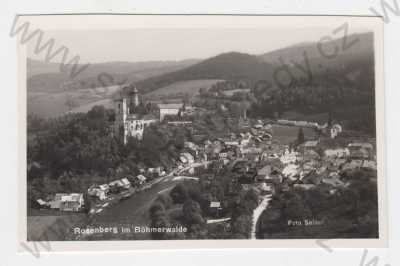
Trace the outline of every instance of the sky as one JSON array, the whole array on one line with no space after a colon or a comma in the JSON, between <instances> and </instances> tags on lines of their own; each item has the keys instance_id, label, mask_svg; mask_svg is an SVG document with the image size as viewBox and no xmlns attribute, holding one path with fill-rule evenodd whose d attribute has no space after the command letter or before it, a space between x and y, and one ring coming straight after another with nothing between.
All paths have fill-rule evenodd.
<instances>
[{"instance_id":1,"label":"sky","mask_svg":"<svg viewBox=\"0 0 400 266\"><path fill-rule=\"evenodd\" d=\"M69 59L78 54L82 63L94 63L116 61L138 62L143 61L162 61L192 59L205 59L226 52L240 52L252 54L261 54L303 42L316 42L324 36L343 37L343 34L335 36L332 32L332 28L317 28L287 29L264 29L260 28L240 29L139 29L103 30L79 30L45 31L43 38L43 43L51 38L55 40L54 50L63 45L69 49ZM42 61L45 57L45 52L35 54L34 49L37 41L30 41L28 47L28 57ZM52 60L52 62L61 62L61 54ZM364 31L352 29L349 34Z\"/></svg>"}]
</instances>

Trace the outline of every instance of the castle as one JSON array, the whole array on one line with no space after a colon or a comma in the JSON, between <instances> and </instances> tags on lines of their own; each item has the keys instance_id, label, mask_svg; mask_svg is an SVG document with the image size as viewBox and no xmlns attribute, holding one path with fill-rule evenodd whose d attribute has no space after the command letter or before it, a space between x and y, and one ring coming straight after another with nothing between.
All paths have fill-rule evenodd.
<instances>
[{"instance_id":1,"label":"castle","mask_svg":"<svg viewBox=\"0 0 400 266\"><path fill-rule=\"evenodd\" d=\"M123 136L123 140L125 145L127 143L128 137L133 137L140 140L144 137L143 136L144 128L150 124L159 121L151 114L144 114L141 112L139 112L140 107L139 94L137 89L134 85L130 85L123 88L121 93L118 98L114 100L115 119L114 126L114 133L118 136Z\"/></svg>"}]
</instances>

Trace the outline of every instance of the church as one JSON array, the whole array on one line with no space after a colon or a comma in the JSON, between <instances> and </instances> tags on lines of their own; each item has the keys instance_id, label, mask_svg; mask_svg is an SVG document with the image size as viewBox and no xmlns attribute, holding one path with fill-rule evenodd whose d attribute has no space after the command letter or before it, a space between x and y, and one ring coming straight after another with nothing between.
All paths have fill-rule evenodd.
<instances>
[{"instance_id":1,"label":"church","mask_svg":"<svg viewBox=\"0 0 400 266\"><path fill-rule=\"evenodd\" d=\"M122 136L125 145L127 143L128 137L133 137L140 140L143 138L143 134L145 127L149 125L158 121L156 117L151 114L146 114L140 111L140 104L139 93L136 87L132 84L128 86L123 88L118 98L114 100L115 119L114 126L114 133L118 136Z\"/></svg>"}]
</instances>

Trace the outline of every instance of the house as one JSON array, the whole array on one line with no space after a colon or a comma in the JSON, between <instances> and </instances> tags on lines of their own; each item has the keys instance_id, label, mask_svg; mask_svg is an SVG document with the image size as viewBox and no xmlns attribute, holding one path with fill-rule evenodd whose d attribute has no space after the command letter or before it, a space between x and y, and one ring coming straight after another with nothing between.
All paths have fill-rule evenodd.
<instances>
[{"instance_id":1,"label":"house","mask_svg":"<svg viewBox=\"0 0 400 266\"><path fill-rule=\"evenodd\" d=\"M296 176L300 174L300 170L298 166L299 165L293 164L289 164L282 170L282 174L286 177L292 180L296 180L297 179Z\"/></svg>"},{"instance_id":2,"label":"house","mask_svg":"<svg viewBox=\"0 0 400 266\"><path fill-rule=\"evenodd\" d=\"M291 164L295 163L297 161L299 153L297 152L290 152L287 150L280 158L280 160L284 165Z\"/></svg>"},{"instance_id":3,"label":"house","mask_svg":"<svg viewBox=\"0 0 400 266\"><path fill-rule=\"evenodd\" d=\"M249 145L251 138L251 137L247 135L243 135L243 136L240 140L240 144L241 146L245 146Z\"/></svg>"},{"instance_id":4,"label":"house","mask_svg":"<svg viewBox=\"0 0 400 266\"><path fill-rule=\"evenodd\" d=\"M311 140L304 142L302 145L303 149L306 150L311 150L316 148L319 142L318 140Z\"/></svg>"},{"instance_id":5,"label":"house","mask_svg":"<svg viewBox=\"0 0 400 266\"><path fill-rule=\"evenodd\" d=\"M322 179L322 183L331 185L335 187L343 187L347 185L338 178L340 177L334 174L332 175L327 176L329 177L325 177Z\"/></svg>"},{"instance_id":6,"label":"house","mask_svg":"<svg viewBox=\"0 0 400 266\"><path fill-rule=\"evenodd\" d=\"M267 165L257 171L256 181L261 182L268 181L266 180L271 180L271 176L270 175L272 171L272 169L271 165Z\"/></svg>"},{"instance_id":7,"label":"house","mask_svg":"<svg viewBox=\"0 0 400 266\"><path fill-rule=\"evenodd\" d=\"M154 168L148 168L147 170L147 174L151 176L154 175L156 175L156 177L162 176L165 172L163 167L156 167Z\"/></svg>"},{"instance_id":8,"label":"house","mask_svg":"<svg viewBox=\"0 0 400 266\"><path fill-rule=\"evenodd\" d=\"M108 190L102 189L98 186L92 185L92 186L88 188L88 194L91 196L97 197L101 200L105 200L107 197Z\"/></svg>"},{"instance_id":9,"label":"house","mask_svg":"<svg viewBox=\"0 0 400 266\"><path fill-rule=\"evenodd\" d=\"M105 191L106 194L109 192L110 188L108 184L101 184L103 185L99 185L100 190Z\"/></svg>"},{"instance_id":10,"label":"house","mask_svg":"<svg viewBox=\"0 0 400 266\"><path fill-rule=\"evenodd\" d=\"M257 121L259 122L253 126L255 129L262 129L263 127L263 125L261 121Z\"/></svg>"},{"instance_id":11,"label":"house","mask_svg":"<svg viewBox=\"0 0 400 266\"><path fill-rule=\"evenodd\" d=\"M124 185L122 181L120 180L116 180L109 183L110 188L111 187L121 187L121 189Z\"/></svg>"},{"instance_id":12,"label":"house","mask_svg":"<svg viewBox=\"0 0 400 266\"><path fill-rule=\"evenodd\" d=\"M73 194L66 195L61 197L60 211L72 211L76 212L81 210L83 208L84 202L83 194L81 193L71 193Z\"/></svg>"},{"instance_id":13,"label":"house","mask_svg":"<svg viewBox=\"0 0 400 266\"><path fill-rule=\"evenodd\" d=\"M212 202L214 201L210 202L210 208L216 208L220 209L221 207L221 206L220 202Z\"/></svg>"},{"instance_id":14,"label":"house","mask_svg":"<svg viewBox=\"0 0 400 266\"><path fill-rule=\"evenodd\" d=\"M215 217L219 217L220 215L220 211L222 210L221 203L218 201L210 201L209 208L209 212L211 216Z\"/></svg>"},{"instance_id":15,"label":"house","mask_svg":"<svg viewBox=\"0 0 400 266\"><path fill-rule=\"evenodd\" d=\"M75 212L79 211L83 208L84 202L83 194L81 193L73 193L69 194L65 193L57 193L54 198L50 203L50 208L53 209L58 209L61 211L75 211Z\"/></svg>"},{"instance_id":16,"label":"house","mask_svg":"<svg viewBox=\"0 0 400 266\"><path fill-rule=\"evenodd\" d=\"M343 164L342 166L342 170L346 170L353 169L361 168L363 164L363 160L353 160L348 163Z\"/></svg>"},{"instance_id":17,"label":"house","mask_svg":"<svg viewBox=\"0 0 400 266\"><path fill-rule=\"evenodd\" d=\"M262 182L264 183L261 183L257 184L257 188L261 191L262 194L273 194L275 193L275 189L273 185L274 184L269 184Z\"/></svg>"},{"instance_id":18,"label":"house","mask_svg":"<svg viewBox=\"0 0 400 266\"><path fill-rule=\"evenodd\" d=\"M305 190L309 190L314 188L317 186L314 184L294 184L294 188L301 188Z\"/></svg>"},{"instance_id":19,"label":"house","mask_svg":"<svg viewBox=\"0 0 400 266\"><path fill-rule=\"evenodd\" d=\"M195 144L195 143L187 141L184 142L184 147L191 150L196 151L200 148Z\"/></svg>"},{"instance_id":20,"label":"house","mask_svg":"<svg viewBox=\"0 0 400 266\"><path fill-rule=\"evenodd\" d=\"M350 152L350 157L356 159L368 159L372 157L373 157L373 151L374 149L372 144L370 143L351 143L347 145Z\"/></svg>"},{"instance_id":21,"label":"house","mask_svg":"<svg viewBox=\"0 0 400 266\"><path fill-rule=\"evenodd\" d=\"M315 150L307 150L301 155L303 155L303 159L304 161L311 160L317 160L321 157L320 156Z\"/></svg>"},{"instance_id":22,"label":"house","mask_svg":"<svg viewBox=\"0 0 400 266\"><path fill-rule=\"evenodd\" d=\"M60 209L61 203L61 198L64 196L69 195L66 193L56 193L52 201L50 201L50 208L53 209Z\"/></svg>"},{"instance_id":23,"label":"house","mask_svg":"<svg viewBox=\"0 0 400 266\"><path fill-rule=\"evenodd\" d=\"M355 159L361 159L359 160L366 159L370 159L368 158L372 157L372 152L369 150L365 148L361 148L359 149L350 149L350 158Z\"/></svg>"},{"instance_id":24,"label":"house","mask_svg":"<svg viewBox=\"0 0 400 266\"><path fill-rule=\"evenodd\" d=\"M189 154L191 153L183 152L185 153L181 153L180 157L180 161L184 164L192 164L194 163L194 159L193 155Z\"/></svg>"},{"instance_id":25,"label":"house","mask_svg":"<svg viewBox=\"0 0 400 266\"><path fill-rule=\"evenodd\" d=\"M159 112L159 120L162 121L164 120L165 116L174 116L178 115L180 111L183 107L183 103L171 103L167 104L158 104Z\"/></svg>"},{"instance_id":26,"label":"house","mask_svg":"<svg viewBox=\"0 0 400 266\"><path fill-rule=\"evenodd\" d=\"M369 160L364 160L361 167L363 168L375 170L377 169L377 165L375 161Z\"/></svg>"},{"instance_id":27,"label":"house","mask_svg":"<svg viewBox=\"0 0 400 266\"><path fill-rule=\"evenodd\" d=\"M309 184L318 185L322 182L322 175L320 175L316 174L316 170L312 170L306 175L302 178L302 182L305 184Z\"/></svg>"},{"instance_id":28,"label":"house","mask_svg":"<svg viewBox=\"0 0 400 266\"><path fill-rule=\"evenodd\" d=\"M348 148L340 148L336 149L328 149L324 151L324 156L328 158L345 158L349 156L350 154L350 152Z\"/></svg>"},{"instance_id":29,"label":"house","mask_svg":"<svg viewBox=\"0 0 400 266\"><path fill-rule=\"evenodd\" d=\"M348 143L348 148L351 149L358 149L363 148L371 150L373 150L373 145L370 143L350 143L349 145Z\"/></svg>"},{"instance_id":30,"label":"house","mask_svg":"<svg viewBox=\"0 0 400 266\"><path fill-rule=\"evenodd\" d=\"M139 185L140 185L146 182L147 178L146 177L142 175L138 175L137 177L136 175L136 180Z\"/></svg>"},{"instance_id":31,"label":"house","mask_svg":"<svg viewBox=\"0 0 400 266\"><path fill-rule=\"evenodd\" d=\"M47 202L41 199L39 199L35 202L37 202L41 208L49 208L50 206L51 205Z\"/></svg>"},{"instance_id":32,"label":"house","mask_svg":"<svg viewBox=\"0 0 400 266\"><path fill-rule=\"evenodd\" d=\"M122 185L123 188L128 189L131 187L131 184L127 178L123 178L119 181L121 181Z\"/></svg>"},{"instance_id":33,"label":"house","mask_svg":"<svg viewBox=\"0 0 400 266\"><path fill-rule=\"evenodd\" d=\"M336 137L338 134L342 132L342 126L338 124L334 124L330 129L330 136L332 139Z\"/></svg>"},{"instance_id":34,"label":"house","mask_svg":"<svg viewBox=\"0 0 400 266\"><path fill-rule=\"evenodd\" d=\"M261 155L263 151L262 150L261 148L255 147L251 147L247 148L243 148L240 150L241 154L246 155L254 154L257 155Z\"/></svg>"},{"instance_id":35,"label":"house","mask_svg":"<svg viewBox=\"0 0 400 266\"><path fill-rule=\"evenodd\" d=\"M219 156L219 159L226 159L228 156L228 154L225 150L224 152L220 152L218 156Z\"/></svg>"},{"instance_id":36,"label":"house","mask_svg":"<svg viewBox=\"0 0 400 266\"><path fill-rule=\"evenodd\" d=\"M225 158L221 158L220 161L221 161L223 165L227 165L230 161L229 159Z\"/></svg>"},{"instance_id":37,"label":"house","mask_svg":"<svg viewBox=\"0 0 400 266\"><path fill-rule=\"evenodd\" d=\"M229 146L239 146L239 141L235 140L224 140L224 145Z\"/></svg>"}]
</instances>

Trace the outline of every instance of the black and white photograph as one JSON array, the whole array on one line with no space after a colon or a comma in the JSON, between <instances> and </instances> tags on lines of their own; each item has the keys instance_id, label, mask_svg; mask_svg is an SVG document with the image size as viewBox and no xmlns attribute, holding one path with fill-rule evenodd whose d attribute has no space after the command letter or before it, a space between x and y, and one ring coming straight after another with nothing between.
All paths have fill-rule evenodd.
<instances>
[{"instance_id":1,"label":"black and white photograph","mask_svg":"<svg viewBox=\"0 0 400 266\"><path fill-rule=\"evenodd\" d=\"M141 243L166 240L181 243L197 240L212 240L217 245L224 245L221 240L252 240L261 246L268 241L268 246L285 245L285 241L329 239L338 240L345 246L352 247L352 241L379 241L385 245L386 233L383 123L382 20L372 17L330 17L206 16L144 16L86 16L87 24L79 24L80 15L68 16L58 20L56 15L46 17L47 28L36 27L29 16L16 17L11 33L22 41L34 37L19 51L20 107L24 130L20 181L23 241L65 241L73 245L83 241L124 241ZM242 247L251 241L240 241Z\"/></svg>"}]
</instances>

